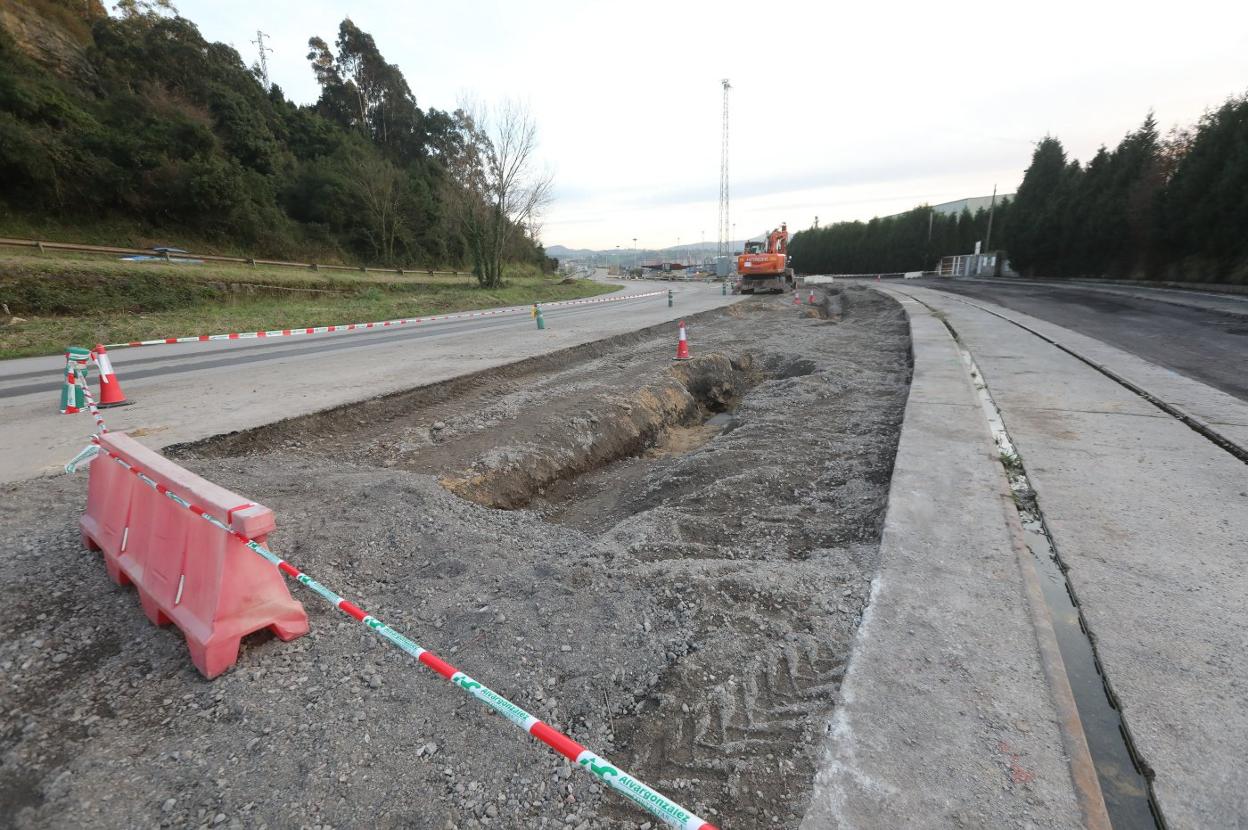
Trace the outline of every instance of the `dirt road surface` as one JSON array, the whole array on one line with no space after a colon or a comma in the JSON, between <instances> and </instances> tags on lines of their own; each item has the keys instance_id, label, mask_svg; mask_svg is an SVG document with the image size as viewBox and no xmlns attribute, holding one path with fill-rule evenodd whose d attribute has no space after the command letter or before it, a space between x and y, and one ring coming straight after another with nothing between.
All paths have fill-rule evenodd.
<instances>
[{"instance_id":1,"label":"dirt road surface","mask_svg":"<svg viewBox=\"0 0 1248 830\"><path fill-rule=\"evenodd\" d=\"M755 298L689 319L694 361L674 365L670 324L308 417L172 449L186 466L277 511L273 549L319 580L707 819L731 828L795 827L807 806L820 735L826 728L872 579L910 371L908 327L896 302L864 288L825 294L820 308L794 307L787 298ZM149 625L132 591L111 585L97 556L80 549L75 523L84 503L85 480L61 477L4 486L0 565L0 782L6 822L21 828L84 826L253 827L653 827L655 821L296 586L311 618L312 633L292 643L252 637L234 669L208 683L193 670L178 632Z\"/></svg>"}]
</instances>

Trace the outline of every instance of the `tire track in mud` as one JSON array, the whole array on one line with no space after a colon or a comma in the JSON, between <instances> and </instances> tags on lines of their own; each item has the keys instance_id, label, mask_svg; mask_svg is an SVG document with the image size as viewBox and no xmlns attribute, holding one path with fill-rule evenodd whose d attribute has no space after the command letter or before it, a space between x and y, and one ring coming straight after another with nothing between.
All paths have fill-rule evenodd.
<instances>
[{"instance_id":1,"label":"tire track in mud","mask_svg":"<svg viewBox=\"0 0 1248 830\"><path fill-rule=\"evenodd\" d=\"M690 364L670 364L666 330L556 367L485 372L452 392L425 388L377 403L363 423L348 410L336 421L310 416L298 431L301 451L329 455L353 444L362 462L438 475L446 489L480 505L511 510L529 505L589 534L592 551L608 552L616 579L644 591L662 584L654 609L640 613L669 643L649 676L615 674L601 694L611 726L603 746L646 780L695 806L722 805L735 828L793 824L809 796L818 742L835 707L852 635L866 601L908 381L909 346L900 309L873 292L827 295L816 308L761 300L705 315L705 331L724 319ZM730 425L681 453L649 455L673 432L730 410ZM607 826L627 826L635 816L627 806L607 799L596 807ZM581 568L562 575L549 571L565 590L582 591L588 586Z\"/></svg>"},{"instance_id":2,"label":"tire track in mud","mask_svg":"<svg viewBox=\"0 0 1248 830\"><path fill-rule=\"evenodd\" d=\"M275 508L280 518L274 544L463 661L475 675L714 822L737 829L796 825L809 797L817 748L837 703L845 660L868 595L910 372L908 329L899 305L872 292L849 289L799 309L785 299L757 298L689 320L695 359L721 368L702 376L689 363L673 370L674 330L666 326L180 449L192 468ZM81 800L110 793L113 824L143 826L167 819L147 790L176 787L178 773L126 748L161 732L141 720L142 707L180 720L198 763L220 771L206 791L180 796L172 814L194 824L202 814L237 813L261 791L280 791L287 802L256 802L253 815L269 823L443 827L587 826L634 830L647 818L534 747L499 740L503 725L462 715L454 698L359 644L357 635L318 621L306 642L260 645L217 683L248 718L266 754L263 768L239 764L238 727L196 711L226 709L208 691L183 701L180 654L168 649L147 675L110 661L83 681L121 687L154 683L150 695L116 695L117 716L136 726L134 733L104 732L90 750L118 755L127 775L82 763L38 812L34 827L62 825ZM553 458L551 470L518 485L510 497L528 508L502 511L451 495L436 479L489 472L488 460L535 449ZM659 383L680 403L644 437L625 441L602 435L630 398ZM13 584L38 587L59 558L30 554ZM111 624L118 611L93 603L83 613ZM727 424L703 433L702 418L725 409ZM39 500L22 494L17 507L36 517ZM362 728L372 736L367 749L350 744ZM594 441L620 445L592 458ZM75 543L63 533L49 549ZM39 767L46 784L58 771Z\"/></svg>"}]
</instances>

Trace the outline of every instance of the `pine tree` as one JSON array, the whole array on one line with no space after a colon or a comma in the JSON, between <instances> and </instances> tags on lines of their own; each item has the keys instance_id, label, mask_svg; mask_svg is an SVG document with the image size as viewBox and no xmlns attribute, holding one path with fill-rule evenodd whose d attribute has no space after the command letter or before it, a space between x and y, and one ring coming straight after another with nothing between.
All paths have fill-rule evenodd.
<instances>
[{"instance_id":1,"label":"pine tree","mask_svg":"<svg viewBox=\"0 0 1248 830\"><path fill-rule=\"evenodd\" d=\"M1058 139L1048 136L1039 142L1013 202L1011 226L1007 244L1012 264L1016 269L1028 274L1051 273L1062 270L1068 210L1078 183L1079 169L1077 162L1068 166L1065 150Z\"/></svg>"},{"instance_id":2,"label":"pine tree","mask_svg":"<svg viewBox=\"0 0 1248 830\"><path fill-rule=\"evenodd\" d=\"M1248 115L1248 95L1230 98L1222 107L1202 117L1182 156L1174 164L1174 174L1165 189L1161 211L1164 218L1166 276L1199 281L1228 281L1248 284L1248 198Z\"/></svg>"}]
</instances>

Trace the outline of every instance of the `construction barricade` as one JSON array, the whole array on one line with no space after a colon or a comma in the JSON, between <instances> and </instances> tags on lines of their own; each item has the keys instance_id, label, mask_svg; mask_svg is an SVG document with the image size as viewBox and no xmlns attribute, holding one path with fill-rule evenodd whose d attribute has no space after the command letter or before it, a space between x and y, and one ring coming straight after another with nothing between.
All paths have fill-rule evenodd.
<instances>
[{"instance_id":1,"label":"construction barricade","mask_svg":"<svg viewBox=\"0 0 1248 830\"><path fill-rule=\"evenodd\" d=\"M184 633L194 665L209 679L222 673L235 662L242 637L268 627L282 640L291 640L308 632L308 618L301 604L292 598L283 579L274 568L251 552L240 537L262 542L275 527L273 511L247 500L184 469L122 433L106 433L97 437L100 453L90 464L87 505L79 527L85 547L102 550L108 575L118 584L134 583L146 616L157 625L173 622ZM233 533L224 533L198 518L203 512L223 518ZM186 503L186 509L173 501L172 495Z\"/></svg>"}]
</instances>

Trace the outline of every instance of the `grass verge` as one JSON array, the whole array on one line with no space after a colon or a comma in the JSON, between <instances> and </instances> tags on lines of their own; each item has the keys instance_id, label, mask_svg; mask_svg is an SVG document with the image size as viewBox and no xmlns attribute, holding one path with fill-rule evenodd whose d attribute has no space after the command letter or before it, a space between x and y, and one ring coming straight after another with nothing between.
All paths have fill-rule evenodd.
<instances>
[{"instance_id":1,"label":"grass verge","mask_svg":"<svg viewBox=\"0 0 1248 830\"><path fill-rule=\"evenodd\" d=\"M617 286L581 280L566 285L528 268L512 269L503 288L481 290L471 276L339 274L222 265L182 266L153 263L128 263L79 257L21 255L0 257L0 299L17 319L7 324L0 317L0 359L59 353L68 345L84 345L177 336L365 322L491 307L580 298L613 291Z\"/></svg>"}]
</instances>

